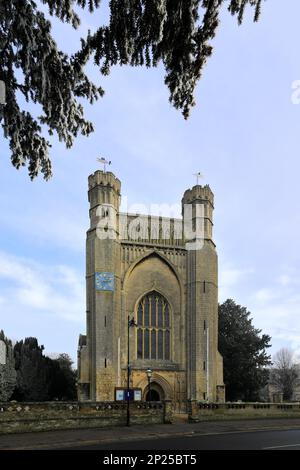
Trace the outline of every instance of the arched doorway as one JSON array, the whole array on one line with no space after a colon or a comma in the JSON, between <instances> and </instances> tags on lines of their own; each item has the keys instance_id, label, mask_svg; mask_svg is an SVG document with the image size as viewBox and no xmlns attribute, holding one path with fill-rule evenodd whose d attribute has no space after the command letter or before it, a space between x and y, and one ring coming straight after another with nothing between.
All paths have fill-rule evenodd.
<instances>
[{"instance_id":1,"label":"arched doorway","mask_svg":"<svg viewBox=\"0 0 300 470\"><path fill-rule=\"evenodd\" d=\"M143 397L144 401L161 401L165 399L165 394L163 388L156 382L151 382L150 388L150 390L148 385L145 387Z\"/></svg>"},{"instance_id":2,"label":"arched doorway","mask_svg":"<svg viewBox=\"0 0 300 470\"><path fill-rule=\"evenodd\" d=\"M161 401L161 399L159 393L155 390L149 390L146 394L146 401Z\"/></svg>"}]
</instances>

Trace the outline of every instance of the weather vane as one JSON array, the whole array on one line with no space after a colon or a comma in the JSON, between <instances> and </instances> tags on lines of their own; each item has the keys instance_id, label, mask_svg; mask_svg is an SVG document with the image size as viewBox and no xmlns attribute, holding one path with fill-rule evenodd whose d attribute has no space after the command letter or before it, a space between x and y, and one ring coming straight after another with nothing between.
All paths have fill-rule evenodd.
<instances>
[{"instance_id":1,"label":"weather vane","mask_svg":"<svg viewBox=\"0 0 300 470\"><path fill-rule=\"evenodd\" d=\"M106 171L106 165L111 165L111 161L106 160L105 158L101 157L102 158L97 158L97 161L101 163L102 165L103 163L103 169L105 173Z\"/></svg>"},{"instance_id":2,"label":"weather vane","mask_svg":"<svg viewBox=\"0 0 300 470\"><path fill-rule=\"evenodd\" d=\"M199 180L201 177L202 179L204 175L202 173L198 172L194 174L192 174L196 177L197 185L199 185Z\"/></svg>"}]
</instances>

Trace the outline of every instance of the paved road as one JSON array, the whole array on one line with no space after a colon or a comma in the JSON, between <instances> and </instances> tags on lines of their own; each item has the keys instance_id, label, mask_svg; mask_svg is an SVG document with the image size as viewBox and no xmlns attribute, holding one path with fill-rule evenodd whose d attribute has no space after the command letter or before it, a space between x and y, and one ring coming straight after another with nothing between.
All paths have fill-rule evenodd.
<instances>
[{"instance_id":1,"label":"paved road","mask_svg":"<svg viewBox=\"0 0 300 470\"><path fill-rule=\"evenodd\" d=\"M138 440L131 442L119 442L94 445L83 445L74 447L74 449L91 450L135 450L139 449L144 450L243 450L300 450L300 430L294 430L274 431L245 432L240 432L216 434L178 437L169 437L144 440Z\"/></svg>"},{"instance_id":2,"label":"paved road","mask_svg":"<svg viewBox=\"0 0 300 470\"><path fill-rule=\"evenodd\" d=\"M39 449L102 449L106 450L115 449L125 450L143 449L148 450L165 449L188 449L192 450L203 449L261 449L270 447L295 450L300 448L300 418L290 419L238 420L195 423L177 422L173 424L133 425L129 428L121 427L44 431L46 432L10 434L0 435L0 451L14 449L22 450Z\"/></svg>"}]
</instances>

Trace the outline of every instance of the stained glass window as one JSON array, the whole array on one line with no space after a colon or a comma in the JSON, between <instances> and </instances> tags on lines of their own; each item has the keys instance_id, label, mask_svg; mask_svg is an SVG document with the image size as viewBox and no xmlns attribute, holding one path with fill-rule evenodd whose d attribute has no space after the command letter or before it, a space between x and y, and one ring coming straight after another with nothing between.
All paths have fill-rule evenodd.
<instances>
[{"instance_id":1,"label":"stained glass window","mask_svg":"<svg viewBox=\"0 0 300 470\"><path fill-rule=\"evenodd\" d=\"M168 360L170 359L170 332L171 331L167 330L165 332L165 359Z\"/></svg>"},{"instance_id":2,"label":"stained glass window","mask_svg":"<svg viewBox=\"0 0 300 470\"><path fill-rule=\"evenodd\" d=\"M153 291L144 296L139 303L137 310L137 358L140 359L165 360L171 360L171 339L170 341L171 335L170 327L171 323L170 314L170 308L168 303L162 295L155 291Z\"/></svg>"},{"instance_id":3,"label":"stained glass window","mask_svg":"<svg viewBox=\"0 0 300 470\"><path fill-rule=\"evenodd\" d=\"M145 298L144 311L144 326L149 326L149 303L150 305L149 298L147 297Z\"/></svg>"},{"instance_id":4,"label":"stained glass window","mask_svg":"<svg viewBox=\"0 0 300 470\"><path fill-rule=\"evenodd\" d=\"M169 308L167 304L165 308L164 321L165 319L164 325L165 327L169 327Z\"/></svg>"},{"instance_id":5,"label":"stained glass window","mask_svg":"<svg viewBox=\"0 0 300 470\"><path fill-rule=\"evenodd\" d=\"M164 307L162 299L158 299L158 326L161 327L163 326L163 305Z\"/></svg>"},{"instance_id":6,"label":"stained glass window","mask_svg":"<svg viewBox=\"0 0 300 470\"><path fill-rule=\"evenodd\" d=\"M151 326L156 326L156 307L156 298L154 294L152 294L151 299Z\"/></svg>"},{"instance_id":7,"label":"stained glass window","mask_svg":"<svg viewBox=\"0 0 300 470\"><path fill-rule=\"evenodd\" d=\"M151 334L151 359L156 359L156 350L157 352L156 344L157 340L156 336L156 330L154 329L152 329Z\"/></svg>"},{"instance_id":8,"label":"stained glass window","mask_svg":"<svg viewBox=\"0 0 300 470\"><path fill-rule=\"evenodd\" d=\"M139 358L143 358L143 333L141 329L138 329L137 334L137 357Z\"/></svg>"},{"instance_id":9,"label":"stained glass window","mask_svg":"<svg viewBox=\"0 0 300 470\"><path fill-rule=\"evenodd\" d=\"M142 324L143 322L143 310L142 305L140 302L138 309L138 324Z\"/></svg>"},{"instance_id":10,"label":"stained glass window","mask_svg":"<svg viewBox=\"0 0 300 470\"><path fill-rule=\"evenodd\" d=\"M146 329L144 332L144 357L145 359L149 359L150 349L149 339L150 337L149 333L149 329Z\"/></svg>"},{"instance_id":11,"label":"stained glass window","mask_svg":"<svg viewBox=\"0 0 300 470\"><path fill-rule=\"evenodd\" d=\"M158 359L163 359L163 330L159 329L161 330L158 330Z\"/></svg>"}]
</instances>

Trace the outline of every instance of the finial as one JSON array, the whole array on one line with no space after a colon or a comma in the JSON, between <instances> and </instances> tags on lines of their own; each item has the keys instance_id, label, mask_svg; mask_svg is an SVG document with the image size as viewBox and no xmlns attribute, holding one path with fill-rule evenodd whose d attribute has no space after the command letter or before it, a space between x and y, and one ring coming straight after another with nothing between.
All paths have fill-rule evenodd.
<instances>
[{"instance_id":1,"label":"finial","mask_svg":"<svg viewBox=\"0 0 300 470\"><path fill-rule=\"evenodd\" d=\"M101 163L102 165L103 163L103 170L105 174L106 171L106 165L110 165L111 163L112 162L107 160L103 157L99 157L101 158L97 158L97 161Z\"/></svg>"},{"instance_id":2,"label":"finial","mask_svg":"<svg viewBox=\"0 0 300 470\"><path fill-rule=\"evenodd\" d=\"M196 172L198 173L192 174L196 177L197 185L199 185L199 181L200 177L201 179L205 176L200 172Z\"/></svg>"}]
</instances>

